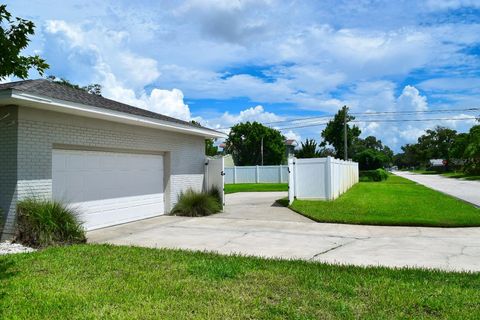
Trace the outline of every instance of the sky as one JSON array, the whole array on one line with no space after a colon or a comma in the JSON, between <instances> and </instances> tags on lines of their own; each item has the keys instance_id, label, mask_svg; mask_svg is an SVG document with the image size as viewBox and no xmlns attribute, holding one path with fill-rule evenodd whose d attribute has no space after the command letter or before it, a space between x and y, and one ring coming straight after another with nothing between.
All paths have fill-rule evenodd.
<instances>
[{"instance_id":1,"label":"sky","mask_svg":"<svg viewBox=\"0 0 480 320\"><path fill-rule=\"evenodd\" d=\"M358 113L421 111L480 108L480 0L375 1L361 0L351 1L207 0L167 1L102 1L17 0L5 2L12 15L35 21L36 33L25 53L41 55L51 65L46 74L64 78L81 85L99 82L103 87L103 96L184 120L195 120L206 126L222 130L243 121L259 121L280 129L285 136L299 141L308 138L321 139L322 125L296 128L306 124L324 123L345 104L357 115L357 125L362 129L362 137L374 135L397 152L403 144L414 142L425 130L440 124L464 132L475 124L475 120L454 120L477 116L480 112L460 111L438 114L429 113L364 115ZM447 120L400 122L382 122L386 120L439 118ZM291 119L324 116L310 121L296 121ZM33 70L29 77L38 78L38 74Z\"/></svg>"}]
</instances>

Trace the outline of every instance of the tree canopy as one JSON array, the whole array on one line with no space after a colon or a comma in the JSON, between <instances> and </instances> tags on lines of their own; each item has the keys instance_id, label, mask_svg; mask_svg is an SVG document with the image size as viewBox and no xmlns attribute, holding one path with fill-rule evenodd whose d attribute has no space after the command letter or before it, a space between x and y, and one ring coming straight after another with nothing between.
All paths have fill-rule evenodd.
<instances>
[{"instance_id":1,"label":"tree canopy","mask_svg":"<svg viewBox=\"0 0 480 320\"><path fill-rule=\"evenodd\" d=\"M339 110L332 120L330 120L325 128L322 132L321 135L324 140L321 144L321 146L326 146L327 144L333 147L335 151L335 157L344 159L344 121L346 118L347 124L347 141L348 157L350 158L353 156L354 150L352 150L352 146L360 135L362 131L355 125L351 126L347 123L353 120L356 118L348 113L349 108L345 106Z\"/></svg>"},{"instance_id":2,"label":"tree canopy","mask_svg":"<svg viewBox=\"0 0 480 320\"><path fill-rule=\"evenodd\" d=\"M417 143L402 146L402 152L394 156L394 163L400 167L407 167L418 166L429 167L429 159L442 159L447 160L448 167L454 166L461 167L464 171L474 173L480 173L480 125L476 125L471 128L468 133L457 133L455 130L439 126L433 129L426 131L426 133L418 138Z\"/></svg>"},{"instance_id":3,"label":"tree canopy","mask_svg":"<svg viewBox=\"0 0 480 320\"><path fill-rule=\"evenodd\" d=\"M295 156L298 158L311 158L320 157L320 153L317 149L318 146L316 141L313 139L306 139L306 141L305 142L301 142L301 146L299 150L296 151Z\"/></svg>"},{"instance_id":4,"label":"tree canopy","mask_svg":"<svg viewBox=\"0 0 480 320\"><path fill-rule=\"evenodd\" d=\"M403 152L395 157L395 164L400 167L407 166L428 166L431 159L444 159L448 161L451 157L451 152L454 148L455 144L457 144L457 148L462 148L457 140L459 136L456 131L445 127L438 126L433 129L426 130L425 134L424 134L417 139L417 143L413 144L407 144L401 147Z\"/></svg>"},{"instance_id":5,"label":"tree canopy","mask_svg":"<svg viewBox=\"0 0 480 320\"><path fill-rule=\"evenodd\" d=\"M100 96L102 95L102 87L101 85L96 83L87 85L85 86L80 86L71 82L68 80L64 78L60 78L52 75L48 75L47 79L56 83L72 88L85 91L91 94L97 95Z\"/></svg>"},{"instance_id":6,"label":"tree canopy","mask_svg":"<svg viewBox=\"0 0 480 320\"><path fill-rule=\"evenodd\" d=\"M35 31L35 27L34 22L17 17L13 18L11 14L7 10L6 5L0 5L0 80L11 75L24 79L28 77L28 71L32 68L36 69L41 76L49 66L39 55L27 56L22 55L21 51L27 47L30 41L30 36L34 35Z\"/></svg>"},{"instance_id":7,"label":"tree canopy","mask_svg":"<svg viewBox=\"0 0 480 320\"><path fill-rule=\"evenodd\" d=\"M464 166L464 171L468 173L475 174L480 174L480 124L472 127L469 131L468 135L461 138L465 138L465 148L463 154L461 158L465 161Z\"/></svg>"},{"instance_id":8,"label":"tree canopy","mask_svg":"<svg viewBox=\"0 0 480 320\"><path fill-rule=\"evenodd\" d=\"M358 138L352 148L354 152L353 156L353 160L358 161L360 170L371 170L388 166L392 162L394 154L392 150L387 146L383 145L382 141L373 136L369 136L364 139Z\"/></svg>"},{"instance_id":9,"label":"tree canopy","mask_svg":"<svg viewBox=\"0 0 480 320\"><path fill-rule=\"evenodd\" d=\"M278 165L284 162L286 156L285 137L277 130L265 126L257 122L246 122L237 124L233 126L226 141L226 152L231 154L236 164L240 166L257 165L261 165L262 154L261 150L262 140L263 137L263 165Z\"/></svg>"},{"instance_id":10,"label":"tree canopy","mask_svg":"<svg viewBox=\"0 0 480 320\"><path fill-rule=\"evenodd\" d=\"M205 155L208 156L214 156L218 154L218 147L214 145L214 139L206 139L205 142Z\"/></svg>"}]
</instances>

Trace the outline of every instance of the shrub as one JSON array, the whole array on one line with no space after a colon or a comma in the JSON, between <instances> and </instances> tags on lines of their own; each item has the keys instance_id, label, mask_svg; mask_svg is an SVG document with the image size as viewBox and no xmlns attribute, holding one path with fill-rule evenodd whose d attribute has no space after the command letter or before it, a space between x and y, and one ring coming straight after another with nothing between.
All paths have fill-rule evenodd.
<instances>
[{"instance_id":1,"label":"shrub","mask_svg":"<svg viewBox=\"0 0 480 320\"><path fill-rule=\"evenodd\" d=\"M385 180L389 179L388 178L388 173L383 169L376 169L374 170L360 171L360 181L373 181L377 182Z\"/></svg>"},{"instance_id":2,"label":"shrub","mask_svg":"<svg viewBox=\"0 0 480 320\"><path fill-rule=\"evenodd\" d=\"M183 216L197 217L202 216L206 216L220 212L222 209L221 203L213 196L209 193L201 192L197 192L191 189L186 190L188 191L183 192L179 195L177 203L172 210L171 213L176 215Z\"/></svg>"},{"instance_id":3,"label":"shrub","mask_svg":"<svg viewBox=\"0 0 480 320\"><path fill-rule=\"evenodd\" d=\"M354 156L354 161L359 162L359 170L368 170L366 171L374 170L378 168L383 168L384 164L388 163L388 159L386 155L382 152L371 149L367 149L360 152Z\"/></svg>"},{"instance_id":4,"label":"shrub","mask_svg":"<svg viewBox=\"0 0 480 320\"><path fill-rule=\"evenodd\" d=\"M217 187L211 187L208 193L211 196L217 200L219 204L223 207L223 203L220 191Z\"/></svg>"},{"instance_id":5,"label":"shrub","mask_svg":"<svg viewBox=\"0 0 480 320\"><path fill-rule=\"evenodd\" d=\"M17 206L17 227L15 239L24 244L35 247L43 247L51 245L57 245L79 243L87 242L84 229L78 218L78 213L73 209L57 201L34 198L28 198L19 202Z\"/></svg>"}]
</instances>

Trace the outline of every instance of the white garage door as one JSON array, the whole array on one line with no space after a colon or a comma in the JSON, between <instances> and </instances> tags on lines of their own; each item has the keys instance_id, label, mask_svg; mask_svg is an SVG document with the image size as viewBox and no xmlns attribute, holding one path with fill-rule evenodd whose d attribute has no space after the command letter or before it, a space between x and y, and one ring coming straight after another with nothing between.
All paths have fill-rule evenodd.
<instances>
[{"instance_id":1,"label":"white garage door","mask_svg":"<svg viewBox=\"0 0 480 320\"><path fill-rule=\"evenodd\" d=\"M138 154L54 149L52 157L52 173L53 195L54 199L69 203L80 211L80 217L86 229L90 230L159 215L164 214L163 159L161 155Z\"/></svg>"}]
</instances>

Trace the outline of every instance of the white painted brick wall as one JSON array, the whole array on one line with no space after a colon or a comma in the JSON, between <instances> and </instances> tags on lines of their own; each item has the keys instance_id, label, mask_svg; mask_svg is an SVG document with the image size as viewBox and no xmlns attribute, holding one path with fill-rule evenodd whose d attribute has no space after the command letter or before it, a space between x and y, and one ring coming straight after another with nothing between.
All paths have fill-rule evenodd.
<instances>
[{"instance_id":1,"label":"white painted brick wall","mask_svg":"<svg viewBox=\"0 0 480 320\"><path fill-rule=\"evenodd\" d=\"M8 219L9 213L15 211L15 205L17 196L16 191L17 169L17 157L16 159L17 142L18 108L13 106L0 107L0 218L1 216L0 233L3 226L8 229L12 229L14 223Z\"/></svg>"},{"instance_id":2,"label":"white painted brick wall","mask_svg":"<svg viewBox=\"0 0 480 320\"><path fill-rule=\"evenodd\" d=\"M171 188L166 193L168 203L172 206L176 201L179 192L189 187L198 190L203 189L204 175L204 138L202 137L115 123L107 121L38 110L21 106L18 111L18 148L17 152L18 172L18 180L17 191L18 199L34 194L38 196L51 197L52 189L52 149L54 144L71 145L90 147L113 148L144 151L167 152L166 157L170 156L170 183L166 184ZM10 209L4 232L10 234L15 211Z\"/></svg>"}]
</instances>

